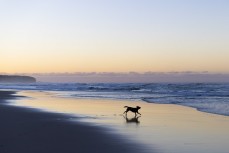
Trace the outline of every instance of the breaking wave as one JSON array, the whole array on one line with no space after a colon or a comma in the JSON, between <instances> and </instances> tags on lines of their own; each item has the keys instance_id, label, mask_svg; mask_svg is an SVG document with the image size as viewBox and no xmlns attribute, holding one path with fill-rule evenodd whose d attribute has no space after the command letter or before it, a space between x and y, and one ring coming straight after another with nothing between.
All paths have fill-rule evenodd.
<instances>
[{"instance_id":1,"label":"breaking wave","mask_svg":"<svg viewBox=\"0 0 229 153\"><path fill-rule=\"evenodd\" d=\"M0 89L28 90L54 91L60 96L82 98L102 98L119 99L142 100L151 103L176 104L193 107L201 111L229 116L229 84L215 83L175 83L171 84L165 83L152 83L148 84L140 83L98 83L93 84L81 83L36 83L32 84L0 84Z\"/></svg>"}]
</instances>

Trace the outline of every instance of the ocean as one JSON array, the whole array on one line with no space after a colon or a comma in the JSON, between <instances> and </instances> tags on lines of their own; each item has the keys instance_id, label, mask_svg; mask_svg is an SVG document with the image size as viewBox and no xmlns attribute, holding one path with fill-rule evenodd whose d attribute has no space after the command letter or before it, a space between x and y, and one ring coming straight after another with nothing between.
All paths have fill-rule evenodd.
<instances>
[{"instance_id":1,"label":"ocean","mask_svg":"<svg viewBox=\"0 0 229 153\"><path fill-rule=\"evenodd\" d=\"M139 100L144 101L149 103L172 104L187 106L195 108L200 111L217 114L229 116L229 83L165 83L92 83L35 83L31 84L0 84L0 89L15 90L27 90L48 91L55 92L58 96L63 97L86 98L95 98L102 99L100 98L119 99L132 100L134 101Z\"/></svg>"}]
</instances>

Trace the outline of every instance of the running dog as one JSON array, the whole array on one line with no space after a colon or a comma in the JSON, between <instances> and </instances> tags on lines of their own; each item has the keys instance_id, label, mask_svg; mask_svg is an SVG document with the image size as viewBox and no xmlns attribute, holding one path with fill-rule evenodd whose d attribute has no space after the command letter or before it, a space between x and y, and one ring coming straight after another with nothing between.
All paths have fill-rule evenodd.
<instances>
[{"instance_id":1,"label":"running dog","mask_svg":"<svg viewBox=\"0 0 229 153\"><path fill-rule=\"evenodd\" d=\"M126 113L127 116L127 112L130 111L134 113L135 113L135 117L136 115L136 113L140 115L142 115L137 111L142 107L136 106L136 108L131 107L127 106L124 106L125 109L126 107L126 111L122 114Z\"/></svg>"}]
</instances>

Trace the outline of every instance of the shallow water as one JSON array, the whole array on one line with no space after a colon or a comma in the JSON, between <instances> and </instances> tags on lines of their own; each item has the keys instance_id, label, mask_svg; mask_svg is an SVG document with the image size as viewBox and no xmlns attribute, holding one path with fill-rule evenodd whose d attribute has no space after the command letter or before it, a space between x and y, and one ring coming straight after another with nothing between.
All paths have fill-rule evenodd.
<instances>
[{"instance_id":1,"label":"shallow water","mask_svg":"<svg viewBox=\"0 0 229 153\"><path fill-rule=\"evenodd\" d=\"M229 83L175 83L171 84L167 83L152 83L148 84L140 83L124 83L120 84L116 83L98 83L94 84L78 83L37 83L33 84L0 84L0 89L12 89L25 90L48 91L60 91L59 96L63 97L86 98L100 99L103 98L109 99L136 100L142 100L151 103L158 103L175 104L193 107L201 111L217 114L225 115L229 116ZM68 92L61 92L66 91Z\"/></svg>"},{"instance_id":2,"label":"shallow water","mask_svg":"<svg viewBox=\"0 0 229 153\"><path fill-rule=\"evenodd\" d=\"M229 117L199 112L192 108L168 104L152 104L141 101L115 100L107 99L84 99L69 97L60 97L57 95L67 95L70 93L50 92L25 91L18 93L32 98L21 99L17 101L12 101L11 105L34 108L38 109L42 111L47 111L70 114L69 121L79 121L98 126L102 126L108 128L110 132L121 135L123 138L143 144L149 149L155 150L155 148L161 153L191 153L195 152L208 153L228 153L229 147ZM134 114L128 113L127 119L122 113L126 110L122 107L126 105L129 106L141 106L140 113L143 115L136 118L135 119Z\"/></svg>"}]
</instances>

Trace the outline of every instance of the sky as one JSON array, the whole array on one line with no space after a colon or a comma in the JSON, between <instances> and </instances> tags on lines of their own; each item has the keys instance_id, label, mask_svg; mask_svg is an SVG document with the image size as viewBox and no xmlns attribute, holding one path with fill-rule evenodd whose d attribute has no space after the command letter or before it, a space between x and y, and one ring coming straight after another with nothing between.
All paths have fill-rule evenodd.
<instances>
[{"instance_id":1,"label":"sky","mask_svg":"<svg viewBox=\"0 0 229 153\"><path fill-rule=\"evenodd\" d=\"M130 72L132 71L140 73L149 72L175 72L189 71L198 72L207 71L211 73L229 73L229 8L229 0L38 0L0 0L0 73L49 73L54 72L59 73L70 72L68 73L81 72Z\"/></svg>"}]
</instances>

